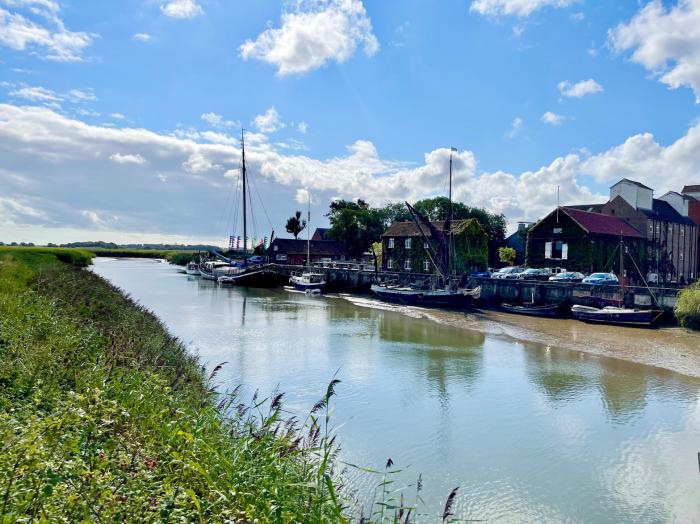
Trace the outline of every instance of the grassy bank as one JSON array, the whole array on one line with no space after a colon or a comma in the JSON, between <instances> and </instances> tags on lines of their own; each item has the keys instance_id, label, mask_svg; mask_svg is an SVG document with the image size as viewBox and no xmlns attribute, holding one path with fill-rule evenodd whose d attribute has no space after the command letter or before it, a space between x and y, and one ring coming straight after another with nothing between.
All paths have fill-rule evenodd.
<instances>
[{"instance_id":1,"label":"grassy bank","mask_svg":"<svg viewBox=\"0 0 700 524\"><path fill-rule=\"evenodd\" d=\"M675 309L675 314L678 321L681 326L691 329L700 330L700 283L696 283L683 290L679 293Z\"/></svg>"},{"instance_id":2,"label":"grassy bank","mask_svg":"<svg viewBox=\"0 0 700 524\"><path fill-rule=\"evenodd\" d=\"M216 396L197 361L163 327L158 320L99 277L77 267L89 264L90 252L25 249L0 249L0 522L37 521L310 522L335 522L345 520L332 469L333 445L323 426L333 383L305 425L282 419L282 396L256 401L253 408L240 404L234 393Z\"/></svg>"}]
</instances>

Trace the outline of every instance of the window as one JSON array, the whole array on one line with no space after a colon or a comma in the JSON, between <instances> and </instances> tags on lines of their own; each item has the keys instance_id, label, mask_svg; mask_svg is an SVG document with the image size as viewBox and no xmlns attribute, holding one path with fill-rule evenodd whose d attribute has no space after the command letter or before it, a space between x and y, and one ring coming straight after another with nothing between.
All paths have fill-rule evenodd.
<instances>
[{"instance_id":1,"label":"window","mask_svg":"<svg viewBox=\"0 0 700 524\"><path fill-rule=\"evenodd\" d=\"M276 260L279 261L286 261L287 259L287 255L285 254L280 254L276 255Z\"/></svg>"},{"instance_id":2,"label":"window","mask_svg":"<svg viewBox=\"0 0 700 524\"><path fill-rule=\"evenodd\" d=\"M273 251L276 251L274 252L278 251L278 247L280 246L276 245L275 244Z\"/></svg>"},{"instance_id":3,"label":"window","mask_svg":"<svg viewBox=\"0 0 700 524\"><path fill-rule=\"evenodd\" d=\"M551 259L552 257L552 242L546 242L545 245L545 258L547 259Z\"/></svg>"},{"instance_id":4,"label":"window","mask_svg":"<svg viewBox=\"0 0 700 524\"><path fill-rule=\"evenodd\" d=\"M426 249L428 249L428 244L425 240L423 244L424 249L428 250Z\"/></svg>"},{"instance_id":5,"label":"window","mask_svg":"<svg viewBox=\"0 0 700 524\"><path fill-rule=\"evenodd\" d=\"M660 223L657 223L656 226L656 234L659 235L660 235Z\"/></svg>"},{"instance_id":6,"label":"window","mask_svg":"<svg viewBox=\"0 0 700 524\"><path fill-rule=\"evenodd\" d=\"M410 249L411 247L411 238L406 238L404 244L405 249Z\"/></svg>"},{"instance_id":7,"label":"window","mask_svg":"<svg viewBox=\"0 0 700 524\"><path fill-rule=\"evenodd\" d=\"M387 269L391 270L393 267L393 262L391 258L390 257L387 261Z\"/></svg>"},{"instance_id":8,"label":"window","mask_svg":"<svg viewBox=\"0 0 700 524\"><path fill-rule=\"evenodd\" d=\"M404 269L408 271L411 270L411 264L410 259L406 259L404 266Z\"/></svg>"},{"instance_id":9,"label":"window","mask_svg":"<svg viewBox=\"0 0 700 524\"><path fill-rule=\"evenodd\" d=\"M550 259L555 259L564 260L568 259L568 244L561 241L554 242L545 242L545 258Z\"/></svg>"},{"instance_id":10,"label":"window","mask_svg":"<svg viewBox=\"0 0 700 524\"><path fill-rule=\"evenodd\" d=\"M423 264L423 268L425 272L429 272L430 270L430 261L426 260Z\"/></svg>"},{"instance_id":11,"label":"window","mask_svg":"<svg viewBox=\"0 0 700 524\"><path fill-rule=\"evenodd\" d=\"M559 227L557 227L553 229L553 233L556 234L561 234L563 230L563 228Z\"/></svg>"},{"instance_id":12,"label":"window","mask_svg":"<svg viewBox=\"0 0 700 524\"><path fill-rule=\"evenodd\" d=\"M388 241L388 247L389 249L393 249L394 247L394 238L389 238Z\"/></svg>"}]
</instances>

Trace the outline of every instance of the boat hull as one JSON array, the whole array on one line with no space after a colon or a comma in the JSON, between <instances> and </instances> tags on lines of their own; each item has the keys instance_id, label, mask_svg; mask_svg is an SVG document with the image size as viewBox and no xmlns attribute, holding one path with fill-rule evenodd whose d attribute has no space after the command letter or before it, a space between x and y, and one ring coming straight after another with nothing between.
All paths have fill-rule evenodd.
<instances>
[{"instance_id":1,"label":"boat hull","mask_svg":"<svg viewBox=\"0 0 700 524\"><path fill-rule=\"evenodd\" d=\"M473 298L466 296L460 291L444 291L416 290L404 288L393 288L377 285L372 285L371 289L377 296L383 300L403 305L450 308L467 307L473 305Z\"/></svg>"},{"instance_id":2,"label":"boat hull","mask_svg":"<svg viewBox=\"0 0 700 524\"><path fill-rule=\"evenodd\" d=\"M317 291L319 292L323 291L325 283L305 283L294 281L290 281L292 285L296 290L303 291Z\"/></svg>"},{"instance_id":3,"label":"boat hull","mask_svg":"<svg viewBox=\"0 0 700 524\"><path fill-rule=\"evenodd\" d=\"M241 286L246 287L267 288L278 287L284 283L284 278L275 272L267 269L259 268L261 269L251 269L235 275L229 275L218 279L218 282L222 285Z\"/></svg>"},{"instance_id":4,"label":"boat hull","mask_svg":"<svg viewBox=\"0 0 700 524\"><path fill-rule=\"evenodd\" d=\"M574 318L587 322L603 323L608 324L638 326L651 326L659 315L659 311L647 310L631 310L615 308L606 308L600 309L583 306L574 306L572 309L572 314Z\"/></svg>"},{"instance_id":5,"label":"boat hull","mask_svg":"<svg viewBox=\"0 0 700 524\"><path fill-rule=\"evenodd\" d=\"M529 305L523 305L505 304L505 303L500 306L505 310L511 313L533 316L544 317L555 317L559 315L560 309L558 305L545 305L541 306Z\"/></svg>"}]
</instances>

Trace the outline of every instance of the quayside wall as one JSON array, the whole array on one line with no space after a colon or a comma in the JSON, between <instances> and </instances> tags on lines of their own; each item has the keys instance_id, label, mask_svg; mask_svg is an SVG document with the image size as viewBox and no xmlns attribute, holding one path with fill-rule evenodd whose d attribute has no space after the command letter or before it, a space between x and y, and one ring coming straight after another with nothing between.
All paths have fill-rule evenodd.
<instances>
[{"instance_id":1,"label":"quayside wall","mask_svg":"<svg viewBox=\"0 0 700 524\"><path fill-rule=\"evenodd\" d=\"M577 283L562 283L542 281L489 279L470 278L469 287L481 286L481 302L486 306L497 306L503 302L521 302L534 301L541 304L584 305L619 305L620 291L618 286L595 286ZM330 289L336 291L344 291L367 292L376 275L372 265L350 264L339 263L314 266L312 271L324 274ZM626 289L624 300L626 306L651 307L655 302L652 293L661 308L670 312L674 307L679 289L675 288L654 287L650 290L644 287L631 287ZM398 283L405 284L424 280L427 275L407 272L381 272L382 279L393 280ZM275 272L288 277L295 273L305 270L305 266L278 265L274 264L270 266Z\"/></svg>"}]
</instances>

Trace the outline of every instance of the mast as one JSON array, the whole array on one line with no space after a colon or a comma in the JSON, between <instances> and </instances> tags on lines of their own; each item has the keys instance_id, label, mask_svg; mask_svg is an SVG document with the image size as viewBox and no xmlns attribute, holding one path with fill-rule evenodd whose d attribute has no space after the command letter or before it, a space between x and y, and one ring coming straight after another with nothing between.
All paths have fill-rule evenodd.
<instances>
[{"instance_id":1,"label":"mast","mask_svg":"<svg viewBox=\"0 0 700 524\"><path fill-rule=\"evenodd\" d=\"M311 223L310 214L310 194L307 188L307 199L308 203L307 218L307 226L306 224L307 232L307 266L310 270L311 265L310 262L310 221Z\"/></svg>"},{"instance_id":2,"label":"mast","mask_svg":"<svg viewBox=\"0 0 700 524\"><path fill-rule=\"evenodd\" d=\"M624 264L624 250L625 248L623 240L622 232L621 231L620 240L620 261L619 259L620 267L620 275L619 279L620 289L620 307L624 307L625 289Z\"/></svg>"},{"instance_id":3,"label":"mast","mask_svg":"<svg viewBox=\"0 0 700 524\"><path fill-rule=\"evenodd\" d=\"M453 213L452 188L452 175L453 153L457 151L455 147L451 147L449 163L449 193L448 197L449 201L448 216L446 231L448 236L447 257L447 266L448 284L449 282L449 278L452 274L452 261L453 239L452 229Z\"/></svg>"},{"instance_id":4,"label":"mast","mask_svg":"<svg viewBox=\"0 0 700 524\"><path fill-rule=\"evenodd\" d=\"M243 205L243 253L244 263L247 259L247 206L246 181L247 177L245 159L244 136L244 130L242 130L241 137L242 163L242 183Z\"/></svg>"}]
</instances>

